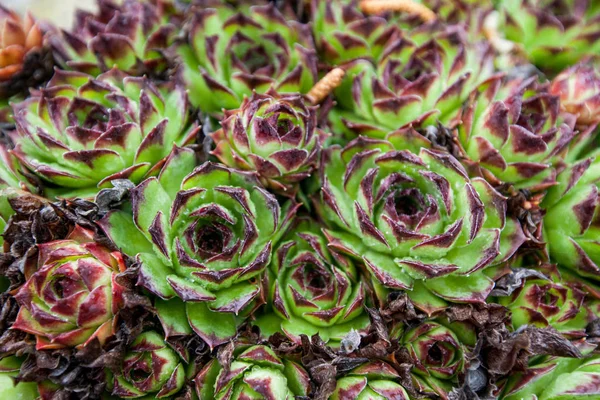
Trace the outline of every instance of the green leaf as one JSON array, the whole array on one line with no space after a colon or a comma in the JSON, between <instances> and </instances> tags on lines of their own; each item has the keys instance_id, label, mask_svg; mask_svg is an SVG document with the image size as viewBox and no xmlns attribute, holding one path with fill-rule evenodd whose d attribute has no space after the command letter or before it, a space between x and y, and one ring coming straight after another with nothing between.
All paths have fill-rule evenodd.
<instances>
[{"instance_id":1,"label":"green leaf","mask_svg":"<svg viewBox=\"0 0 600 400\"><path fill-rule=\"evenodd\" d=\"M154 306L156 307L157 313L166 336L167 337L193 334L187 318L185 303L178 298L174 298L167 301L160 299L156 299Z\"/></svg>"},{"instance_id":2,"label":"green leaf","mask_svg":"<svg viewBox=\"0 0 600 400\"><path fill-rule=\"evenodd\" d=\"M186 119L188 115L188 101L186 93L182 88L178 88L170 92L164 94L164 104L165 108L163 114L168 121L165 134L165 141L167 144L174 143L178 138L178 133L184 131Z\"/></svg>"},{"instance_id":3,"label":"green leaf","mask_svg":"<svg viewBox=\"0 0 600 400\"><path fill-rule=\"evenodd\" d=\"M521 225L516 219L511 217L507 219L504 227L500 233L500 253L494 261L494 265L507 260L519 249L521 245L525 242L526 238Z\"/></svg>"},{"instance_id":4,"label":"green leaf","mask_svg":"<svg viewBox=\"0 0 600 400\"><path fill-rule=\"evenodd\" d=\"M587 372L575 371L575 372L564 374L557 376L543 392L539 398L541 400L573 400L584 399L595 400L600 398L600 385L597 384L600 380L600 372Z\"/></svg>"},{"instance_id":5,"label":"green leaf","mask_svg":"<svg viewBox=\"0 0 600 400\"><path fill-rule=\"evenodd\" d=\"M152 253L141 253L137 256L141 262L139 273L139 280L142 286L163 299L169 299L175 297L175 293L172 288L168 283L167 276L171 274L172 270L170 266L165 264L159 257Z\"/></svg>"},{"instance_id":6,"label":"green leaf","mask_svg":"<svg viewBox=\"0 0 600 400\"><path fill-rule=\"evenodd\" d=\"M327 335L326 328L317 327L311 324L306 321L293 316L292 316L287 320L281 320L281 327L284 332L288 335L299 341L300 335L306 335L310 337L315 334L320 333L321 338L326 342L329 340L329 336Z\"/></svg>"},{"instance_id":7,"label":"green leaf","mask_svg":"<svg viewBox=\"0 0 600 400\"><path fill-rule=\"evenodd\" d=\"M21 382L15 385L15 381L13 379L18 375L18 371L13 372L4 372L0 373L0 399L21 400L35 400L39 396L36 382Z\"/></svg>"},{"instance_id":8,"label":"green leaf","mask_svg":"<svg viewBox=\"0 0 600 400\"><path fill-rule=\"evenodd\" d=\"M448 303L428 290L421 280L415 280L413 288L411 291L407 291L408 296L412 300L416 307L428 314L429 316L433 315L437 311L444 310L448 305Z\"/></svg>"},{"instance_id":9,"label":"green leaf","mask_svg":"<svg viewBox=\"0 0 600 400\"><path fill-rule=\"evenodd\" d=\"M218 376L222 369L216 359L214 359L203 370L204 372L202 376L202 383L199 387L199 395L201 399L211 400L214 399L214 394L215 386Z\"/></svg>"},{"instance_id":10,"label":"green leaf","mask_svg":"<svg viewBox=\"0 0 600 400\"><path fill-rule=\"evenodd\" d=\"M593 185L585 185L576 188L565 196L556 204L548 210L544 218L544 226L556 231L565 236L575 236L580 235L586 226L580 222L575 213L576 208L585 203L590 198L594 196L597 190Z\"/></svg>"},{"instance_id":11,"label":"green leaf","mask_svg":"<svg viewBox=\"0 0 600 400\"><path fill-rule=\"evenodd\" d=\"M277 332L282 333L281 326L282 319L272 312L266 314L258 316L254 322L254 325L259 326L261 334L265 337L269 337Z\"/></svg>"},{"instance_id":12,"label":"green leaf","mask_svg":"<svg viewBox=\"0 0 600 400\"><path fill-rule=\"evenodd\" d=\"M350 392L354 387L366 387L368 382L366 377L358 376L348 376L338 379L335 391L328 400L344 400L348 397L345 394L346 391Z\"/></svg>"},{"instance_id":13,"label":"green leaf","mask_svg":"<svg viewBox=\"0 0 600 400\"><path fill-rule=\"evenodd\" d=\"M93 179L96 183L105 177L113 174L127 167L123 159L119 153L105 149L98 149L94 150L83 150L79 152L70 152L62 155L62 160L59 161L66 171L83 178L88 178ZM85 162L80 160L85 158Z\"/></svg>"},{"instance_id":14,"label":"green leaf","mask_svg":"<svg viewBox=\"0 0 600 400\"><path fill-rule=\"evenodd\" d=\"M489 293L494 288L494 281L483 274L476 273L470 276L452 275L431 279L424 281L424 286L440 297L451 302L468 303L480 303L484 302Z\"/></svg>"},{"instance_id":15,"label":"green leaf","mask_svg":"<svg viewBox=\"0 0 600 400\"><path fill-rule=\"evenodd\" d=\"M144 233L148 240L151 240L149 230L157 215L162 211L163 227L167 227L172 201L169 195L161 185L159 180L153 177L146 180L136 187L131 193L134 212L134 220L139 229Z\"/></svg>"},{"instance_id":16,"label":"green leaf","mask_svg":"<svg viewBox=\"0 0 600 400\"><path fill-rule=\"evenodd\" d=\"M262 289L258 283L252 283L248 281L244 281L233 285L216 293L217 299L210 302L210 308L215 311L220 312L234 312L236 315L243 311L243 309L255 299Z\"/></svg>"},{"instance_id":17,"label":"green leaf","mask_svg":"<svg viewBox=\"0 0 600 400\"><path fill-rule=\"evenodd\" d=\"M451 263L460 267L456 272L459 273L466 273L476 268L479 270L484 267L491 264L494 258L490 259L489 256L499 251L499 243L500 229L481 229L472 242L462 247L458 247L453 249L448 253L447 258Z\"/></svg>"},{"instance_id":18,"label":"green leaf","mask_svg":"<svg viewBox=\"0 0 600 400\"><path fill-rule=\"evenodd\" d=\"M262 366L267 368L271 368L279 370L283 370L284 366L282 362L277 355L274 350L267 346L260 345L256 345L245 349L242 353L237 356L237 361L242 362L249 363ZM258 357L257 354L262 354Z\"/></svg>"},{"instance_id":19,"label":"green leaf","mask_svg":"<svg viewBox=\"0 0 600 400\"><path fill-rule=\"evenodd\" d=\"M508 400L513 400L532 399L550 385L554 378L562 373L571 371L581 364L581 359L565 358L558 358L542 363L537 364L529 367L526 374L521 373L513 374L509 379L503 394L503 399Z\"/></svg>"},{"instance_id":20,"label":"green leaf","mask_svg":"<svg viewBox=\"0 0 600 400\"><path fill-rule=\"evenodd\" d=\"M550 230L548 225L544 225L544 238L548 245L549 251L552 261L553 261L565 267L576 269L579 263L579 255L574 241L559 229L554 229Z\"/></svg>"},{"instance_id":21,"label":"green leaf","mask_svg":"<svg viewBox=\"0 0 600 400\"><path fill-rule=\"evenodd\" d=\"M334 240L330 240L330 244L333 242L339 242L344 248L335 247L336 251L340 251L345 254L360 258L365 251L365 247L361 240L355 236L351 234L343 232L339 230L334 230L324 229L325 234Z\"/></svg>"},{"instance_id":22,"label":"green leaf","mask_svg":"<svg viewBox=\"0 0 600 400\"><path fill-rule=\"evenodd\" d=\"M259 366L255 366L249 371L244 374L244 382L248 383L252 388L252 386L249 382L256 382L261 385L264 382L268 382L269 387L262 390L267 389L270 394L273 396L268 398L277 399L290 399L294 397L288 388L287 384L287 380L283 372L271 368L267 368Z\"/></svg>"},{"instance_id":23,"label":"green leaf","mask_svg":"<svg viewBox=\"0 0 600 400\"><path fill-rule=\"evenodd\" d=\"M402 400L407 400L410 398L403 387L399 384L393 381L389 380L373 380L369 382L369 386L375 393L380 394L386 394L391 396L395 399ZM367 397L370 399L371 397Z\"/></svg>"},{"instance_id":24,"label":"green leaf","mask_svg":"<svg viewBox=\"0 0 600 400\"><path fill-rule=\"evenodd\" d=\"M114 58L114 59L109 56L105 57L104 61L109 68L117 67L119 69L123 71L127 71L134 67L137 62L137 58L134 50L132 46L124 41L121 41L121 46L126 48L121 48L119 52L119 58Z\"/></svg>"},{"instance_id":25,"label":"green leaf","mask_svg":"<svg viewBox=\"0 0 600 400\"><path fill-rule=\"evenodd\" d=\"M177 54L181 59L182 71L185 81L189 83L187 86L190 101L194 106L199 107L204 110L215 108L212 104L211 96L206 96L209 91L205 83L202 79L201 75L198 69L198 64L191 48L187 45L182 45L177 48Z\"/></svg>"},{"instance_id":26,"label":"green leaf","mask_svg":"<svg viewBox=\"0 0 600 400\"><path fill-rule=\"evenodd\" d=\"M4 232L6 226L6 222L1 216L0 218L0 232ZM1 248L4 244L4 237L2 236L0 236L0 246Z\"/></svg>"},{"instance_id":27,"label":"green leaf","mask_svg":"<svg viewBox=\"0 0 600 400\"><path fill-rule=\"evenodd\" d=\"M139 230L134 223L132 215L123 211L115 210L106 215L99 223L105 233L117 246L124 253L131 257L134 257L141 253L154 253L154 247Z\"/></svg>"},{"instance_id":28,"label":"green leaf","mask_svg":"<svg viewBox=\"0 0 600 400\"><path fill-rule=\"evenodd\" d=\"M166 387L164 385L159 393L161 395L156 397L160 398L164 398L168 399L173 395L180 391L185 383L186 377L186 373L185 368L182 364L178 364L174 372L173 373L172 377L175 377L175 384L173 388L169 391L163 392Z\"/></svg>"},{"instance_id":29,"label":"green leaf","mask_svg":"<svg viewBox=\"0 0 600 400\"><path fill-rule=\"evenodd\" d=\"M204 164L186 179L182 185L182 189L186 190L194 188L202 188L210 190L218 186L232 186L231 181L232 177L230 171L221 165L208 162Z\"/></svg>"},{"instance_id":30,"label":"green leaf","mask_svg":"<svg viewBox=\"0 0 600 400\"><path fill-rule=\"evenodd\" d=\"M310 383L308 379L308 375L306 373L300 365L290 360L284 359L283 361L285 366L284 373L287 379L287 385L293 393L297 396L307 396L310 389Z\"/></svg>"},{"instance_id":31,"label":"green leaf","mask_svg":"<svg viewBox=\"0 0 600 400\"><path fill-rule=\"evenodd\" d=\"M402 269L391 256L371 251L368 251L364 254L363 259L367 267L378 281L383 285L389 288L402 289L412 289L413 285L413 279L406 273Z\"/></svg>"},{"instance_id":32,"label":"green leaf","mask_svg":"<svg viewBox=\"0 0 600 400\"><path fill-rule=\"evenodd\" d=\"M284 218L285 215L278 209L272 213L269 208L269 198L263 193L257 190L253 190L249 192L250 203L253 205L251 209L255 215L258 211L260 213L254 221L257 229L261 235L268 236L277 233L278 226L275 225L275 218L279 218L279 225L283 222L280 218ZM287 203L287 208L292 204ZM274 240L277 238L273 238L270 240Z\"/></svg>"},{"instance_id":33,"label":"green leaf","mask_svg":"<svg viewBox=\"0 0 600 400\"><path fill-rule=\"evenodd\" d=\"M1 359L0 361L0 372L4 373L9 372L18 372L20 369L23 360L15 356L11 356Z\"/></svg>"},{"instance_id":34,"label":"green leaf","mask_svg":"<svg viewBox=\"0 0 600 400\"><path fill-rule=\"evenodd\" d=\"M505 211L502 207L496 206L494 202L499 202L500 194L495 191L487 182L482 179L471 179L471 183L482 201L486 206L486 217L483 228L502 228L502 221L505 217ZM505 203L502 199L501 204Z\"/></svg>"},{"instance_id":35,"label":"green leaf","mask_svg":"<svg viewBox=\"0 0 600 400\"><path fill-rule=\"evenodd\" d=\"M217 313L210 310L205 302L196 303L188 302L186 308L188 320L193 330L208 344L211 349L218 345L226 342L235 336L237 328L236 320L234 315L229 313Z\"/></svg>"},{"instance_id":36,"label":"green leaf","mask_svg":"<svg viewBox=\"0 0 600 400\"><path fill-rule=\"evenodd\" d=\"M534 307L521 307L523 306L516 307L510 307L510 303L509 305L511 313L512 323L515 329L516 329L524 325L529 325L538 327L543 328L548 326L548 322L541 313L537 312Z\"/></svg>"},{"instance_id":37,"label":"green leaf","mask_svg":"<svg viewBox=\"0 0 600 400\"><path fill-rule=\"evenodd\" d=\"M117 376L116 378L118 382L119 386L120 386L129 392L134 393L135 393L136 397L134 398L144 398L145 393L135 387L122 376Z\"/></svg>"},{"instance_id":38,"label":"green leaf","mask_svg":"<svg viewBox=\"0 0 600 400\"><path fill-rule=\"evenodd\" d=\"M474 347L476 345L478 338L477 329L469 322L457 321L449 322L448 318L444 317L439 319L439 323L449 329L457 336L461 343L465 345Z\"/></svg>"},{"instance_id":39,"label":"green leaf","mask_svg":"<svg viewBox=\"0 0 600 400\"><path fill-rule=\"evenodd\" d=\"M184 301L210 301L215 300L215 294L214 294L197 283L178 275L172 274L167 276L167 280L177 295Z\"/></svg>"},{"instance_id":40,"label":"green leaf","mask_svg":"<svg viewBox=\"0 0 600 400\"><path fill-rule=\"evenodd\" d=\"M196 165L196 158L193 150L174 146L174 147L159 175L159 181L161 185L173 201L177 193L180 188L184 178L190 173L191 173Z\"/></svg>"}]
</instances>

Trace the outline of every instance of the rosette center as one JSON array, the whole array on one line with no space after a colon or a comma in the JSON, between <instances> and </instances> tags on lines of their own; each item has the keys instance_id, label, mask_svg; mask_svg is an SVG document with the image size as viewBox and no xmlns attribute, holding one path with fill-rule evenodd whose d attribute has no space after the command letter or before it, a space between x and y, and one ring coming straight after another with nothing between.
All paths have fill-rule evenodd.
<instances>
[{"instance_id":1,"label":"rosette center","mask_svg":"<svg viewBox=\"0 0 600 400\"><path fill-rule=\"evenodd\" d=\"M321 267L311 263L306 263L299 267L294 274L294 280L297 281L300 287L305 293L311 297L316 297L328 291L332 284L331 274Z\"/></svg>"},{"instance_id":2,"label":"rosette center","mask_svg":"<svg viewBox=\"0 0 600 400\"><path fill-rule=\"evenodd\" d=\"M195 241L198 255L203 258L206 259L222 253L226 246L230 235L225 226L218 224L209 225L201 226L196 232Z\"/></svg>"}]
</instances>

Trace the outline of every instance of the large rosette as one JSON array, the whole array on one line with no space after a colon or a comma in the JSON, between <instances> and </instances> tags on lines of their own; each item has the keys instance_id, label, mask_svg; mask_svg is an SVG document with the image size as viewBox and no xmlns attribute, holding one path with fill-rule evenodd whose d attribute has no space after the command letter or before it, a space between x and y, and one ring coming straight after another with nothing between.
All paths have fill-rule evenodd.
<instances>
[{"instance_id":1,"label":"large rosette","mask_svg":"<svg viewBox=\"0 0 600 400\"><path fill-rule=\"evenodd\" d=\"M547 87L532 78L523 81L517 80L503 83L500 77L489 82L486 88L472 94L460 117L461 123L458 127L458 139L470 160L486 170L496 181L512 184L516 187L535 191L544 189L555 184L556 166L561 160L575 134L575 116L568 114L560 115L560 98L550 93Z\"/></svg>"},{"instance_id":2,"label":"large rosette","mask_svg":"<svg viewBox=\"0 0 600 400\"><path fill-rule=\"evenodd\" d=\"M264 302L265 270L270 261L272 250L280 235L281 228L287 224L296 208L289 205L282 210L274 196L261 187L255 175L231 169L208 162L199 167L184 179L185 166L195 163L193 152L182 149L177 156L170 158L159 176L143 182L132 191L133 222L126 211L111 212L101 223L107 233L126 254L140 259L139 283L163 300L156 301L159 312L168 335L185 325L183 333L188 333L186 319L190 321L192 328L211 346L222 343L235 334L236 315L243 316Z\"/></svg>"},{"instance_id":3,"label":"large rosette","mask_svg":"<svg viewBox=\"0 0 600 400\"><path fill-rule=\"evenodd\" d=\"M185 145L194 140L197 132L197 124L192 122L186 93L183 87L172 83L159 87L145 78L127 77L116 69L95 79L82 73L57 71L53 79L47 87L28 99L13 106L17 129L9 133L16 147L11 152L27 168L47 183L47 196L76 197L93 196L101 187L110 187L110 181L117 179L128 179L137 183L149 176L156 175L175 145Z\"/></svg>"},{"instance_id":4,"label":"large rosette","mask_svg":"<svg viewBox=\"0 0 600 400\"><path fill-rule=\"evenodd\" d=\"M121 5L112 0L98 0L98 13L78 11L75 26L71 31L64 30L59 34L51 35L51 42L58 62L63 68L88 73L95 76L115 67L133 76L147 75L154 78L162 78L174 64L172 58L167 55L167 49L174 41L177 29L175 24L171 22L164 6L146 1L124 0Z\"/></svg>"},{"instance_id":5,"label":"large rosette","mask_svg":"<svg viewBox=\"0 0 600 400\"><path fill-rule=\"evenodd\" d=\"M347 77L335 93L339 106L330 113L329 121L336 131L345 132L350 138L361 135L377 138L382 138L388 133L407 126L426 126L438 122L447 123L460 109L471 92L493 74L493 58L488 45L471 43L467 40L465 31L460 26L451 26L437 32L426 30L400 38L389 43L377 64L361 58L346 63Z\"/></svg>"},{"instance_id":6,"label":"large rosette","mask_svg":"<svg viewBox=\"0 0 600 400\"><path fill-rule=\"evenodd\" d=\"M244 96L250 96L253 91L264 93L271 87L282 93L307 93L313 86L317 78L317 62L309 31L296 22L286 20L273 4L263 6L242 7L237 11L226 6L215 8L199 8L192 17L186 40L177 46L184 70L184 78L189 89L192 103L207 112L219 112L223 109L237 109L242 102Z\"/></svg>"},{"instance_id":7,"label":"large rosette","mask_svg":"<svg viewBox=\"0 0 600 400\"><path fill-rule=\"evenodd\" d=\"M325 231L332 248L362 260L378 285L397 290L407 290L421 306L429 310L446 304L439 298L456 302L483 302L493 287L493 283L481 270L497 261L510 257L523 241L522 231L513 220L505 218L505 199L481 178L469 179L465 170L452 155L433 150L422 149L418 155L405 151L394 151L388 142L358 137L344 148L334 147L325 153L322 168L323 187L321 193L320 212L332 228Z\"/></svg>"}]
</instances>

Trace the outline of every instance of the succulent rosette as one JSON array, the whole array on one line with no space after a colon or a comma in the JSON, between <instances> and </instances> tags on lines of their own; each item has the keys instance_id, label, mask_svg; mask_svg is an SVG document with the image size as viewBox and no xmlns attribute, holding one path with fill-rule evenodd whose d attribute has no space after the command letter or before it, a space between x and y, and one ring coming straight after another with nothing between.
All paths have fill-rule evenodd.
<instances>
[{"instance_id":1,"label":"succulent rosette","mask_svg":"<svg viewBox=\"0 0 600 400\"><path fill-rule=\"evenodd\" d=\"M317 58L312 46L310 31L295 21L287 21L274 5L241 7L237 10L224 6L216 8L200 8L192 15L186 41L180 43L177 47L182 62L183 74L193 104L206 112L219 112L223 109L237 109L243 101L244 96L250 96L253 92L266 93L271 87L281 93L307 93L317 80Z\"/></svg>"},{"instance_id":2,"label":"succulent rosette","mask_svg":"<svg viewBox=\"0 0 600 400\"><path fill-rule=\"evenodd\" d=\"M558 72L577 63L586 56L597 56L600 52L600 8L592 2L583 2L575 0L510 0L499 3L499 8L505 19L502 30L506 38L520 45L525 56L534 64L544 70Z\"/></svg>"},{"instance_id":3,"label":"succulent rosette","mask_svg":"<svg viewBox=\"0 0 600 400\"><path fill-rule=\"evenodd\" d=\"M351 2L340 0L332 1L311 1L312 13L312 26L316 44L321 59L332 65L340 65L359 58L364 58L376 61L380 58L386 45L400 38L400 30L392 24L388 24L385 18L377 16L366 16Z\"/></svg>"},{"instance_id":4,"label":"succulent rosette","mask_svg":"<svg viewBox=\"0 0 600 400\"><path fill-rule=\"evenodd\" d=\"M158 87L145 78L128 77L114 70L95 79L87 75L75 72L58 71L47 87L25 101L13 105L16 130L9 133L16 148L10 152L28 169L46 183L46 195L66 197L93 197L101 188L109 187L112 180L125 178L137 183L149 176L156 175L175 145L183 146L194 141L198 129L197 124L192 122L185 89L173 83Z\"/></svg>"},{"instance_id":5,"label":"succulent rosette","mask_svg":"<svg viewBox=\"0 0 600 400\"><path fill-rule=\"evenodd\" d=\"M77 225L68 238L38 245L38 258L26 264L24 274L27 281L15 294L15 298L21 307L12 328L35 334L37 341L36 349L52 349L64 347L84 346L96 339L102 343L112 334L115 317L122 305L125 288L116 282L116 275L125 270L125 264L121 253L112 251L94 241L94 233Z\"/></svg>"},{"instance_id":6,"label":"succulent rosette","mask_svg":"<svg viewBox=\"0 0 600 400\"><path fill-rule=\"evenodd\" d=\"M592 63L583 63L572 67L562 72L554 78L550 87L550 92L560 97L561 110L573 114L577 117L577 124L585 126L588 125L594 125L600 122L600 69Z\"/></svg>"},{"instance_id":7,"label":"succulent rosette","mask_svg":"<svg viewBox=\"0 0 600 400\"><path fill-rule=\"evenodd\" d=\"M461 116L462 123L458 126L458 139L470 161L492 174L494 179L501 182L513 184L515 188L536 191L544 189L555 184L556 174L555 167L568 150L568 145L575 135L574 126L575 120L572 115L560 115L560 97L551 94L533 78L522 81L513 81L503 84L500 79L491 81L485 90L473 94Z\"/></svg>"},{"instance_id":8,"label":"succulent rosette","mask_svg":"<svg viewBox=\"0 0 600 400\"><path fill-rule=\"evenodd\" d=\"M255 94L250 98L246 98L239 109L225 113L221 128L211 135L217 146L213 153L224 164L244 170L255 171L265 186L281 193L293 195L299 182L311 176L318 160L320 148L320 133L316 127L317 121L316 110L305 103L301 96L297 95L280 96L273 93L267 94Z\"/></svg>"},{"instance_id":9,"label":"succulent rosette","mask_svg":"<svg viewBox=\"0 0 600 400\"><path fill-rule=\"evenodd\" d=\"M482 271L485 267L511 256L524 240L523 233L513 220L505 218L505 199L481 178L469 179L465 170L453 156L434 150L422 149L418 155L405 150L395 151L389 142L359 137L343 148L333 146L325 153L322 168L322 186L319 210L322 216L331 226L325 231L331 248L361 260L377 285L396 290L406 290L418 305L428 311L445 307L444 300L455 302L483 302L493 287L493 283Z\"/></svg>"},{"instance_id":10,"label":"succulent rosette","mask_svg":"<svg viewBox=\"0 0 600 400\"><path fill-rule=\"evenodd\" d=\"M249 346L243 345L236 348L230 365L226 366L220 365L218 361L213 359L198 374L195 379L197 393L199 398L208 400L217 399L227 400L248 399L272 399L291 400L309 395L311 389L310 378L306 370L297 363L289 359L281 358L268 346L260 345Z\"/></svg>"},{"instance_id":11,"label":"succulent rosette","mask_svg":"<svg viewBox=\"0 0 600 400\"><path fill-rule=\"evenodd\" d=\"M392 41L385 49L381 59L375 67L369 60L359 59L346 64L347 77L335 93L340 107L331 111L329 121L336 131L345 132L350 138L360 135L378 138L382 138L388 133L410 125L430 125L439 120L445 122L455 115L472 90L491 76L493 69L493 60L489 45L482 43L475 45L468 42L464 31L458 26L451 26L442 31L434 33L426 30Z\"/></svg>"},{"instance_id":12,"label":"succulent rosette","mask_svg":"<svg viewBox=\"0 0 600 400\"><path fill-rule=\"evenodd\" d=\"M600 255L598 238L600 234L600 226L598 218L600 217L600 201L598 191L598 185L600 181L600 163L591 159L586 159L568 167L557 176L557 185L550 188L541 205L546 211L543 221L544 240L546 241L551 260L559 265L570 269L582 276L590 278L596 281L600 280Z\"/></svg>"},{"instance_id":13,"label":"succulent rosette","mask_svg":"<svg viewBox=\"0 0 600 400\"><path fill-rule=\"evenodd\" d=\"M533 277L523 280L520 286L508 296L501 297L496 300L510 310L512 326L515 330L523 326L553 327L567 337L574 339L579 339L586 336L586 327L592 318L584 303L587 294L571 282L564 281L555 265L545 265L542 271L547 275L546 279L539 277Z\"/></svg>"},{"instance_id":14,"label":"succulent rosette","mask_svg":"<svg viewBox=\"0 0 600 400\"><path fill-rule=\"evenodd\" d=\"M400 400L408 400L410 397L404 388L400 383L400 376L396 370L390 365L382 361L374 361L363 364L352 370L337 380L335 391L330 398L332 400L343 400L362 399L385 400L389 399Z\"/></svg>"},{"instance_id":15,"label":"succulent rosette","mask_svg":"<svg viewBox=\"0 0 600 400\"><path fill-rule=\"evenodd\" d=\"M318 333L323 340L335 346L353 329L357 331L365 330L370 324L369 317L364 307L368 304L369 295L368 286L361 281L356 268L350 259L330 252L327 246L327 241L322 234L318 223L306 217L298 217L275 250L269 268L271 289L268 303L272 305L272 311L257 319L256 323L261 329L261 333L266 336L282 331L292 340L300 344L300 335L311 336Z\"/></svg>"},{"instance_id":16,"label":"succulent rosette","mask_svg":"<svg viewBox=\"0 0 600 400\"><path fill-rule=\"evenodd\" d=\"M44 33L38 22L29 13L22 19L14 12L0 4L0 99L3 103L0 109L7 107L5 101L10 97L17 94L26 94L30 88L34 88L42 84L51 77L53 65L52 57L44 45ZM4 114L2 109L0 113Z\"/></svg>"},{"instance_id":17,"label":"succulent rosette","mask_svg":"<svg viewBox=\"0 0 600 400\"><path fill-rule=\"evenodd\" d=\"M115 211L100 222L105 231L126 254L138 257L140 262L139 283L162 300L156 303L167 335L189 333L186 318L196 333L212 347L225 342L234 335L239 319L264 302L265 270L270 261L273 248L296 208L289 203L282 209L274 196L261 187L255 175L207 162L185 177L186 166L195 164L193 151L181 149L177 155L169 159L158 177L149 178L134 189L131 194L133 218L125 211ZM183 318L184 332L177 331L182 325Z\"/></svg>"},{"instance_id":18,"label":"succulent rosette","mask_svg":"<svg viewBox=\"0 0 600 400\"><path fill-rule=\"evenodd\" d=\"M413 383L419 392L440 396L445 399L453 387L457 386L459 375L464 371L465 363L465 347L459 338L451 329L436 322L425 322L404 333L400 343L407 349L409 356L413 363L412 371Z\"/></svg>"},{"instance_id":19,"label":"succulent rosette","mask_svg":"<svg viewBox=\"0 0 600 400\"><path fill-rule=\"evenodd\" d=\"M74 29L70 31L65 30L52 36L51 41L58 63L64 68L82 72L96 76L115 67L124 72L133 76L147 75L154 78L162 78L174 64L173 58L166 53L168 48L174 41L178 28L170 21L166 8L152 2L125 0L120 5L110 0L98 0L99 9L96 14L82 11L78 12Z\"/></svg>"},{"instance_id":20,"label":"succulent rosette","mask_svg":"<svg viewBox=\"0 0 600 400\"><path fill-rule=\"evenodd\" d=\"M112 376L112 382L108 379L112 390L112 395L121 398L138 398L152 395L152 398L160 399L165 398L169 399L175 394L180 391L186 381L186 367L178 353L169 346L161 335L154 331L146 331L138 336L128 348L123 360L121 372Z\"/></svg>"}]
</instances>

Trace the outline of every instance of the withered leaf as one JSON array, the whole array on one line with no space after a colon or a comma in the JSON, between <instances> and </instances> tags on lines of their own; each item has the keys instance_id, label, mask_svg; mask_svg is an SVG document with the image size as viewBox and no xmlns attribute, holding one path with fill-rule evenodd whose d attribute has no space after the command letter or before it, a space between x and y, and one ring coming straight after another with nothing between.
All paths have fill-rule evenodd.
<instances>
[{"instance_id":1,"label":"withered leaf","mask_svg":"<svg viewBox=\"0 0 600 400\"><path fill-rule=\"evenodd\" d=\"M507 308L498 304L492 303L484 303L482 304L454 304L447 308L446 312L449 322L457 321L470 323L480 329L488 328L504 324L508 320L509 316Z\"/></svg>"},{"instance_id":2,"label":"withered leaf","mask_svg":"<svg viewBox=\"0 0 600 400\"><path fill-rule=\"evenodd\" d=\"M521 268L512 268L510 273L500 278L496 283L494 288L490 294L492 296L510 296L516 289L520 288L527 279L532 278L547 280L549 279L542 273L533 269Z\"/></svg>"},{"instance_id":3,"label":"withered leaf","mask_svg":"<svg viewBox=\"0 0 600 400\"><path fill-rule=\"evenodd\" d=\"M129 193L135 186L132 182L126 179L117 179L110 182L114 187L102 189L96 196L95 201L98 208L99 215L103 216L111 210L116 208L123 204L129 197Z\"/></svg>"}]
</instances>

